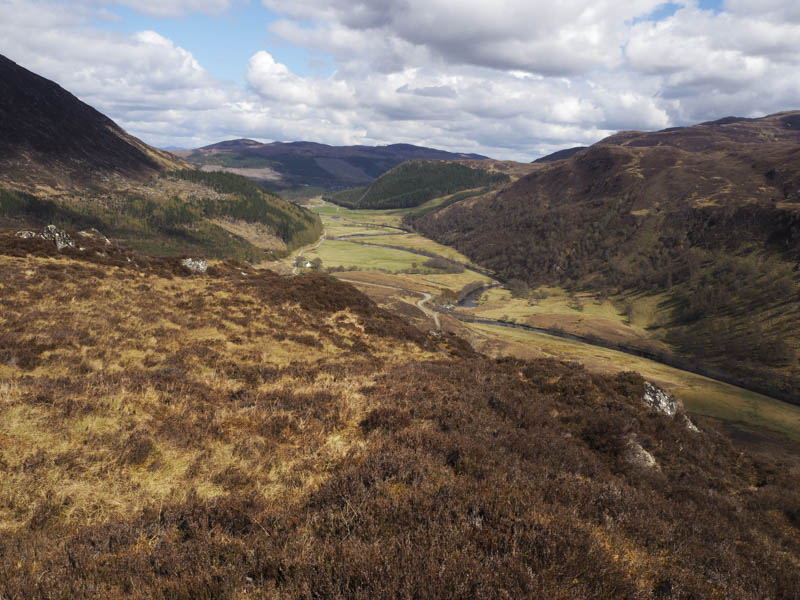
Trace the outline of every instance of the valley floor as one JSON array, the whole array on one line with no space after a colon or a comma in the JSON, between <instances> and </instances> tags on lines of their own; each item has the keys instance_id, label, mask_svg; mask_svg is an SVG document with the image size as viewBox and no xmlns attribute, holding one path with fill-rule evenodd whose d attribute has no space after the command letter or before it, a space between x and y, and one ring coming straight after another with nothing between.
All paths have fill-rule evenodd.
<instances>
[{"instance_id":1,"label":"valley floor","mask_svg":"<svg viewBox=\"0 0 800 600\"><path fill-rule=\"evenodd\" d=\"M326 234L317 244L300 252L305 260L321 259L321 269L329 269L333 276L354 284L379 303L425 328L436 328L431 311L419 306L421 297L432 296L429 304L438 310L441 326L467 339L476 348L493 356L548 357L577 362L598 373L613 373L632 369L673 392L697 418L718 422L734 434L736 441L755 449L769 442L791 453L800 452L800 407L641 357L551 335L488 324L462 322L452 316L459 315L525 325L585 337L657 353L669 352L670 347L652 333L659 318L659 298L655 296L629 295L604 299L591 294L571 294L560 288L538 288L526 298L518 298L501 285L489 275L468 269L475 266L457 251L402 228L402 217L412 209L386 210L351 210L317 200L311 208L323 219ZM470 284L487 286L473 306L452 306L459 291ZM446 273L424 264L433 257L445 258L466 267L457 273ZM297 271L295 256L266 265L283 272Z\"/></svg>"}]
</instances>

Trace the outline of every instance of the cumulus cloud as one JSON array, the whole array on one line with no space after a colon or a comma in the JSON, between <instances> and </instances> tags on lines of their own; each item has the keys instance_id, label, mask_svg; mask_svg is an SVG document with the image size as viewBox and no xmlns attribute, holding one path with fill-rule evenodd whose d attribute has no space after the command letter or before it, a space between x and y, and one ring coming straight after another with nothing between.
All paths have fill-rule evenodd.
<instances>
[{"instance_id":1,"label":"cumulus cloud","mask_svg":"<svg viewBox=\"0 0 800 600\"><path fill-rule=\"evenodd\" d=\"M690 6L678 11L671 19L656 23L640 23L632 28L627 54L631 70L654 78L659 96L669 108L673 121L682 123L715 118L724 114L754 116L796 107L800 83L796 67L800 59L800 24L785 20L791 11L772 11L769 2L749 2L736 0L725 5L731 11L715 14Z\"/></svg>"},{"instance_id":2,"label":"cumulus cloud","mask_svg":"<svg viewBox=\"0 0 800 600\"><path fill-rule=\"evenodd\" d=\"M733 14L745 17L751 16L765 17L777 23L788 22L800 22L800 5L794 2L783 0L726 0L724 4L725 8Z\"/></svg>"},{"instance_id":3,"label":"cumulus cloud","mask_svg":"<svg viewBox=\"0 0 800 600\"><path fill-rule=\"evenodd\" d=\"M619 129L664 127L710 119L725 114L763 114L793 107L800 80L795 68L800 58L800 8L779 0L727 0L722 11L702 10L695 0L677 1L675 14L657 21L649 17L666 3L661 1L566 0L549 4L515 0L489 3L471 0L410 0L355 3L344 0L263 0L264 4L287 17L271 27L273 32L291 43L313 47L334 56L341 75L358 87L365 73L394 81L399 73L407 78L394 93L439 96L438 105L464 124L479 120L478 128L491 126L488 120L523 120L522 130L531 134L529 149L558 143L556 136L565 136L564 143L587 139L570 128L571 124L593 134ZM405 114L403 99L389 100L385 94L371 106L396 119ZM423 115L437 114L431 103L416 103L407 110ZM425 82L433 75L446 73L453 83ZM507 146L521 148L519 135L509 135ZM504 148L499 136L482 136L498 146Z\"/></svg>"},{"instance_id":4,"label":"cumulus cloud","mask_svg":"<svg viewBox=\"0 0 800 600\"><path fill-rule=\"evenodd\" d=\"M362 2L310 0L264 0L265 5L296 20L320 23L333 34L342 37L341 29L387 36L427 50L432 54L452 64L481 66L493 69L517 69L547 75L575 74L597 67L613 67L621 61L619 47L625 41L626 21L650 12L663 3L659 0L632 0L622 3L612 0L569 0L547 3L524 0L498 0L494 2L479 0L382 0L366 3ZM312 29L304 33L313 39L320 32ZM297 29L291 37L298 38L303 32ZM282 33L292 33L284 26Z\"/></svg>"},{"instance_id":5,"label":"cumulus cloud","mask_svg":"<svg viewBox=\"0 0 800 600\"><path fill-rule=\"evenodd\" d=\"M152 28L128 36L99 29L90 24L111 2L83 0L68 3L58 0L0 0L2 52L26 67L56 81L151 143L192 147L234 137L283 140L307 139L334 144L379 144L403 142L526 160L560 148L593 142L620 129L652 129L707 120L730 114L752 116L794 107L800 92L800 8L778 0L726 0L721 11L701 10L695 0L677 1L677 10L665 19L653 20L664 0L563 0L558 2L445 0L261 0L280 17L269 26L273 37L327 57L336 69L327 77L298 74L276 59L268 46L246 58L246 89L214 80L190 51L162 35L155 20ZM221 12L242 0L124 0L120 3L147 14L172 15Z\"/></svg>"}]
</instances>

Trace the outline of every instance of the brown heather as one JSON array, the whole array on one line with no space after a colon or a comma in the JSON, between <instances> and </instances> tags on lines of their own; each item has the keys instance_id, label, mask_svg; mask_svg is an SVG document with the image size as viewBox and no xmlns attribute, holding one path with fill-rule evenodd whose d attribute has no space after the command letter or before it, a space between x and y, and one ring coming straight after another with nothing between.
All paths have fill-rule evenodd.
<instances>
[{"instance_id":1,"label":"brown heather","mask_svg":"<svg viewBox=\"0 0 800 600\"><path fill-rule=\"evenodd\" d=\"M643 383L639 375L597 376L574 365L551 361L492 360L474 353L458 338L428 336L380 308L350 286L319 276L284 278L231 263L215 264L205 276L190 275L175 260L146 258L114 247L56 253L49 244L0 235L0 598L753 598L800 598L800 503L797 466L744 456L713 430L691 433L679 421L646 411L642 403ZM624 462L625 444L633 437L658 460L659 470L641 470Z\"/></svg>"}]
</instances>

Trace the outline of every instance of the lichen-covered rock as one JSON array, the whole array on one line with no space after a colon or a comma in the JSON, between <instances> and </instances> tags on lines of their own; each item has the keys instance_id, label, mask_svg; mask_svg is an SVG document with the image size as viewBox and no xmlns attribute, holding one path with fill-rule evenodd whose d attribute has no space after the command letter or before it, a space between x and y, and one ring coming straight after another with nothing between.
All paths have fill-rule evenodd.
<instances>
[{"instance_id":1,"label":"lichen-covered rock","mask_svg":"<svg viewBox=\"0 0 800 600\"><path fill-rule=\"evenodd\" d=\"M673 418L680 408L680 404L672 394L648 382L644 382L644 394L643 399L645 403L655 410Z\"/></svg>"},{"instance_id":2,"label":"lichen-covered rock","mask_svg":"<svg viewBox=\"0 0 800 600\"><path fill-rule=\"evenodd\" d=\"M672 418L679 418L690 431L696 432L700 431L683 411L683 404L670 393L648 382L645 382L644 389L643 401L654 410Z\"/></svg>"},{"instance_id":3,"label":"lichen-covered rock","mask_svg":"<svg viewBox=\"0 0 800 600\"><path fill-rule=\"evenodd\" d=\"M647 469L658 469L660 468L656 460L651 453L646 450L637 442L633 440L630 440L627 445L623 456L624 460L631 466Z\"/></svg>"},{"instance_id":4,"label":"lichen-covered rock","mask_svg":"<svg viewBox=\"0 0 800 600\"><path fill-rule=\"evenodd\" d=\"M111 241L103 234L95 228L91 228L91 229L78 232L79 236L101 242L107 245L111 245Z\"/></svg>"},{"instance_id":5,"label":"lichen-covered rock","mask_svg":"<svg viewBox=\"0 0 800 600\"><path fill-rule=\"evenodd\" d=\"M75 241L66 232L51 224L46 227L38 236L42 239L53 242L58 250L60 251L66 248L75 248Z\"/></svg>"},{"instance_id":6,"label":"lichen-covered rock","mask_svg":"<svg viewBox=\"0 0 800 600\"><path fill-rule=\"evenodd\" d=\"M188 258L181 260L181 265L193 273L200 274L205 274L208 268L208 265L206 261L202 259L197 259Z\"/></svg>"}]
</instances>

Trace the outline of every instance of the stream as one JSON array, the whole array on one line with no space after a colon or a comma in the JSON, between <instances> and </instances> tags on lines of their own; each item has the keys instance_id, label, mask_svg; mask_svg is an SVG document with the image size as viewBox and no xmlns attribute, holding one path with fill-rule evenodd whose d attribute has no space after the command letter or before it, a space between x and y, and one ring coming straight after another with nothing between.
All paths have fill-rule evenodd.
<instances>
[{"instance_id":1,"label":"stream","mask_svg":"<svg viewBox=\"0 0 800 600\"><path fill-rule=\"evenodd\" d=\"M597 338L568 333L558 329L543 328L497 320L482 318L452 311L443 313L462 322L498 326L534 332L611 350L642 358L680 370L702 376L725 384L734 386L795 405L799 404L798 399L778 393L774 390L743 381L732 375L699 365L692 360L664 353L637 348Z\"/></svg>"}]
</instances>

